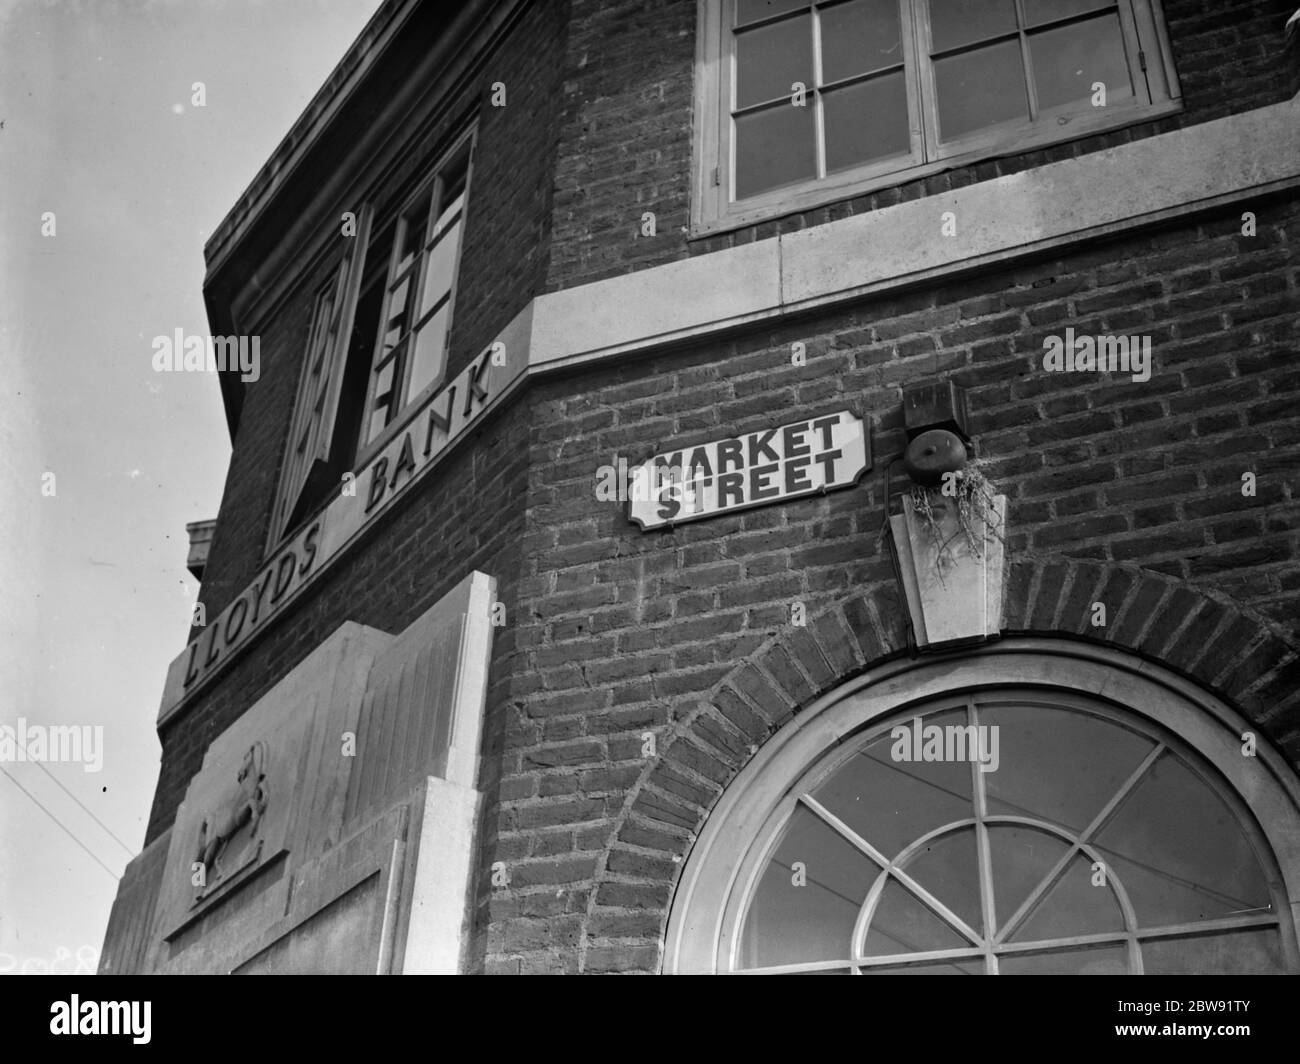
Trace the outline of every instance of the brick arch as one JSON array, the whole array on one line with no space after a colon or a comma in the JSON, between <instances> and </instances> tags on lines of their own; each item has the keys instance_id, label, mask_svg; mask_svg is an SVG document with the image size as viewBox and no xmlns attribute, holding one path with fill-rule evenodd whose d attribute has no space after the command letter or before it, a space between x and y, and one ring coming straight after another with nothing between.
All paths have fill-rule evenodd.
<instances>
[{"instance_id":1,"label":"brick arch","mask_svg":"<svg viewBox=\"0 0 1300 1064\"><path fill-rule=\"evenodd\" d=\"M1049 557L1017 560L1009 569L1003 623L1003 634L1065 634L1126 649L1181 674L1223 699L1286 746L1288 710L1300 710L1300 646L1292 635L1253 611L1216 599L1179 579L1136 567ZM1106 626L1092 626L1092 603L1106 606ZM1293 762L1300 762L1300 746L1293 742L1287 752Z\"/></svg>"},{"instance_id":2,"label":"brick arch","mask_svg":"<svg viewBox=\"0 0 1300 1064\"><path fill-rule=\"evenodd\" d=\"M891 584L853 593L809 618L806 627L787 626L741 662L680 718L629 793L598 860L584 922L580 963L586 971L658 970L662 940L674 887L693 841L722 792L766 740L806 705L856 675L909 652L906 607ZM1003 634L1066 636L1115 646L1155 661L1198 682L1238 710L1278 744L1295 765L1300 759L1300 646L1260 616L1212 598L1180 580L1136 567L1052 557L1019 559L1008 567ZM1105 626L1093 627L1094 602L1106 606ZM659 944L644 942L658 928Z\"/></svg>"}]
</instances>

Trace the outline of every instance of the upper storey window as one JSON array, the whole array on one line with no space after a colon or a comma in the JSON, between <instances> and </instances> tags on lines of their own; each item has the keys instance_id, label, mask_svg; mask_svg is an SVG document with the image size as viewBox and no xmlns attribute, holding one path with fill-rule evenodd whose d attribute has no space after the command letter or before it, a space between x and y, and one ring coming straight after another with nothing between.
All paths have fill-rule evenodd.
<instances>
[{"instance_id":1,"label":"upper storey window","mask_svg":"<svg viewBox=\"0 0 1300 1064\"><path fill-rule=\"evenodd\" d=\"M388 253L386 278L383 288L383 308L373 354L363 443L372 444L404 409L443 381L468 170L468 148L447 161L426 186L416 193L400 213L379 254Z\"/></svg>"},{"instance_id":2,"label":"upper storey window","mask_svg":"<svg viewBox=\"0 0 1300 1064\"><path fill-rule=\"evenodd\" d=\"M791 0L706 0L701 45L698 110L696 230L743 224L946 168L1079 136L1176 109L1176 92L1158 0L841 0L815 4Z\"/></svg>"},{"instance_id":3,"label":"upper storey window","mask_svg":"<svg viewBox=\"0 0 1300 1064\"><path fill-rule=\"evenodd\" d=\"M459 138L436 163L417 190L390 211L377 212L367 203L359 212L355 235L347 238L337 266L316 296L287 451L272 519L271 548L339 490L343 476L361 466L386 443L424 399L444 383L473 141L472 131Z\"/></svg>"}]
</instances>

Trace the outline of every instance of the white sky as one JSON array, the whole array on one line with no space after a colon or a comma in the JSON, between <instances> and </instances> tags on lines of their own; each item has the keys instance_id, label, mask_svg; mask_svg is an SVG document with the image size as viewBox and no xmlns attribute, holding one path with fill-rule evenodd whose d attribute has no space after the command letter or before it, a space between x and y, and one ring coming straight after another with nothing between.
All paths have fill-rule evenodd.
<instances>
[{"instance_id":1,"label":"white sky","mask_svg":"<svg viewBox=\"0 0 1300 1064\"><path fill-rule=\"evenodd\" d=\"M203 244L380 4L372 0L0 0L0 469L0 723L103 725L105 763L97 774L67 763L44 766L132 848L130 856L33 763L2 764L117 875L142 845L161 752L154 726L167 664L183 649L197 586L185 570L186 522L217 516L230 451L216 377L206 373L156 374L151 367L153 336L209 333L201 296ZM0 973L57 961L66 970L101 944L117 882L8 779L0 774ZM205 82L206 107L190 106L195 81ZM54 238L40 235L45 211L57 217ZM42 474L55 473L55 496L42 496Z\"/></svg>"}]
</instances>

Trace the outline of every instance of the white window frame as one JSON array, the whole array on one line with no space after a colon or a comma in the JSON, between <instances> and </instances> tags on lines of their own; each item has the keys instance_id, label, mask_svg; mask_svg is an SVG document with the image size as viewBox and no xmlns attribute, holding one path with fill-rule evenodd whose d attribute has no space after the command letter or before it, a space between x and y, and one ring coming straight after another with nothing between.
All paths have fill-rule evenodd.
<instances>
[{"instance_id":1,"label":"white window frame","mask_svg":"<svg viewBox=\"0 0 1300 1064\"><path fill-rule=\"evenodd\" d=\"M1017 686L1059 690L1063 699L1103 697L1127 713L1149 719L1209 763L1221 777L1214 785L1231 789L1224 797L1250 814L1257 839L1268 847L1277 866L1286 903L1277 914L1285 959L1292 969L1300 962L1300 947L1294 915L1300 908L1300 779L1285 758L1262 738L1255 758L1241 757L1241 734L1258 729L1206 691L1166 670L1108 647L1095 647L1060 639L1014 638L963 656L933 661L892 663L837 688L802 711L761 748L715 804L689 855L673 899L665 939L663 970L666 974L717 974L725 971L763 854L764 832L801 777L826 754L862 728L923 703L982 688Z\"/></svg>"},{"instance_id":2,"label":"white window frame","mask_svg":"<svg viewBox=\"0 0 1300 1064\"><path fill-rule=\"evenodd\" d=\"M392 439L425 399L432 395L447 379L448 361L471 185L477 129L472 127L459 136L439 157L429 176L416 191L406 198L395 213L395 231L386 274L378 325L370 356L370 364L357 449L357 466L363 465ZM393 382L399 404L386 426L370 442L366 440L377 384L376 367L387 323L391 290L398 267L409 214L424 198L429 203L425 231L418 262L412 274L417 302L422 293L430 258L423 245L430 239L442 196L445 173L463 160L465 164L465 183L461 196L459 245L455 252L449 293L446 300L447 314L439 372L419 393L403 401L413 364L413 347L417 326L413 322L403 338L408 348L402 356L402 380ZM432 318L436 310L420 318L422 322Z\"/></svg>"},{"instance_id":3,"label":"white window frame","mask_svg":"<svg viewBox=\"0 0 1300 1064\"><path fill-rule=\"evenodd\" d=\"M930 36L927 0L900 0L911 147L910 157L899 156L735 200L735 147L730 104L734 93L735 71L732 26L736 0L701 0L699 7L695 93L695 124L691 236L699 236L738 228L962 166L1078 138L1175 113L1183 106L1160 0L1118 0L1126 42L1139 41L1146 70L1136 54L1128 56L1137 92L1131 101L1081 114L1075 110L1065 124L1042 122L1045 116L985 128L940 146L937 137L937 100L930 61L916 62L915 55L928 55ZM821 110L820 94L810 85L807 105ZM825 172L820 132L817 147L819 172ZM815 49L814 70L819 78L821 57ZM833 4L813 3L815 21L820 10ZM1023 14L1023 0L1015 1Z\"/></svg>"},{"instance_id":4,"label":"white window frame","mask_svg":"<svg viewBox=\"0 0 1300 1064\"><path fill-rule=\"evenodd\" d=\"M368 350L367 384L357 438L346 442L354 450L350 468L355 474L414 417L422 402L445 383L473 171L477 125L465 129L438 157L428 176L392 213L395 239L387 262L378 330ZM401 405L382 432L367 444L365 440L375 383L375 357L382 339L391 281L399 259L406 216L422 197L429 198L431 215L440 199L442 175L464 158L466 168L460 220L459 244L454 257L440 372L417 394ZM348 242L331 277L316 289L307 341L266 543L267 554L271 553L300 522L289 525L316 461L327 457L334 446L341 385L347 370L350 338L367 268L371 236L384 230L375 220L374 201L368 199L358 214L356 235L345 238ZM297 449L315 408L313 366L322 359L330 374L317 423L311 426L305 455ZM323 347L319 338L321 300L332 291L334 299L333 335ZM422 292L428 260L422 246L419 265L413 273L416 293ZM403 380L397 383L399 395L404 394L412 363L408 350L403 367Z\"/></svg>"},{"instance_id":5,"label":"white window frame","mask_svg":"<svg viewBox=\"0 0 1300 1064\"><path fill-rule=\"evenodd\" d=\"M346 357L373 212L367 204L359 213L355 235L342 237L347 242L328 280L317 288L313 301L310 329L295 397L289 435L273 507L268 547L273 548L290 531L289 523L316 462L326 460L335 443L335 422ZM329 321L321 319L321 305L328 296L334 301ZM315 367L328 376L323 390L313 399L319 377ZM308 439L305 449L298 446L305 433ZM323 327L328 332L324 339L320 334Z\"/></svg>"}]
</instances>

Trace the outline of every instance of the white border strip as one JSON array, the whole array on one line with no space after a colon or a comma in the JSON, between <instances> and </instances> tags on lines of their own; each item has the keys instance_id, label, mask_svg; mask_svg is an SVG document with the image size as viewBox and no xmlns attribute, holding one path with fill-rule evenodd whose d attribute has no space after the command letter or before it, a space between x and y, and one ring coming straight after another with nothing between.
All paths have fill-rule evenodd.
<instances>
[{"instance_id":1,"label":"white border strip","mask_svg":"<svg viewBox=\"0 0 1300 1064\"><path fill-rule=\"evenodd\" d=\"M715 333L732 327L922 282L1300 184L1300 97L1291 100L841 220L741 246L543 295L535 299L529 368L550 369ZM942 214L951 210L956 219L956 237L942 236Z\"/></svg>"}]
</instances>

